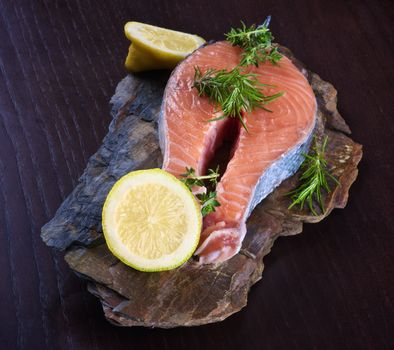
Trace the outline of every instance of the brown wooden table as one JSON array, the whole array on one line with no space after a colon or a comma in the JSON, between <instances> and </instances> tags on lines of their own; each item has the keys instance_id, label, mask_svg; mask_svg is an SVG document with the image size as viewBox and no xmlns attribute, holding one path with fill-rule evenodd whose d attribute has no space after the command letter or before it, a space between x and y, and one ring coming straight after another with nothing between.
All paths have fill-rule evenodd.
<instances>
[{"instance_id":1,"label":"brown wooden table","mask_svg":"<svg viewBox=\"0 0 394 350\"><path fill-rule=\"evenodd\" d=\"M394 5L391 1L244 0L180 1L104 1L0 0L0 349L333 349L394 349L394 212L393 208L394 154L394 108L393 40ZM251 290L248 307L224 322L201 327L167 330L135 328L123 329L111 325L104 319L99 302L85 290L85 284L76 277L65 264L62 255L46 247L40 239L40 227L50 219L61 202L74 186L88 159L97 149L110 121L108 101L117 83L126 74L122 64L129 45L123 34L123 24L130 19L199 34L208 39L221 39L223 33L243 19L248 23L260 22L269 14L273 15L272 28L279 42L289 47L311 69L336 86L339 93L339 109L351 127L354 139L364 145L364 156L357 181L351 189L349 202L346 210L337 210L320 224L306 226L303 234L292 238L280 238L267 258L263 279Z\"/></svg>"}]
</instances>

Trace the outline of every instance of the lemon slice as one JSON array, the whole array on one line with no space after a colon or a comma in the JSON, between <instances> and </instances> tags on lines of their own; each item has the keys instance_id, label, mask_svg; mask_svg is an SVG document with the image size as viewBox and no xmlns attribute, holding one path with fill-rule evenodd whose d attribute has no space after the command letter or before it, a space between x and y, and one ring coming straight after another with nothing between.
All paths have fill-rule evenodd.
<instances>
[{"instance_id":1,"label":"lemon slice","mask_svg":"<svg viewBox=\"0 0 394 350\"><path fill-rule=\"evenodd\" d=\"M179 266L189 259L195 250L199 241L202 222L202 218L199 205L189 189L181 182L172 175L160 169L151 169L131 172L117 181L109 193L104 205L102 218L103 230L107 245L113 254L126 264L140 271L159 271L172 269Z\"/></svg>"},{"instance_id":2,"label":"lemon slice","mask_svg":"<svg viewBox=\"0 0 394 350\"><path fill-rule=\"evenodd\" d=\"M129 53L126 59L125 67L134 72L151 69L173 68L188 55L203 44L205 40L198 36L154 26L138 22L129 22L124 26L126 36L132 43L129 49Z\"/></svg>"}]
</instances>

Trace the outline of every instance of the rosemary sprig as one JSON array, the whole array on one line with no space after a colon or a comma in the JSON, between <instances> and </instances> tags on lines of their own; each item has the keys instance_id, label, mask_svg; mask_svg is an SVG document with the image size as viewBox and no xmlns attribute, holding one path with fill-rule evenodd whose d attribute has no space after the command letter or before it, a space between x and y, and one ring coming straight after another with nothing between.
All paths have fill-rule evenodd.
<instances>
[{"instance_id":1,"label":"rosemary sprig","mask_svg":"<svg viewBox=\"0 0 394 350\"><path fill-rule=\"evenodd\" d=\"M186 172L180 175L184 178L180 180L192 191L193 186L205 186L205 181L208 181L216 188L218 177L220 176L219 171L219 166L215 170L211 169L208 169L208 175L197 176L194 169L186 167ZM203 216L205 216L212 212L214 212L216 207L220 206L220 204L215 197L217 196L216 191L208 191L208 188L206 193L197 194L196 196L200 203L201 207L201 212Z\"/></svg>"},{"instance_id":2,"label":"rosemary sprig","mask_svg":"<svg viewBox=\"0 0 394 350\"><path fill-rule=\"evenodd\" d=\"M243 127L248 130L243 118L243 113L252 111L255 108L262 108L270 112L264 105L283 95L282 91L273 95L266 95L261 92L260 88L265 86L267 87L271 85L261 83L256 79L257 74L241 72L239 67L236 67L230 71L222 70L208 69L204 74L197 65L195 68L194 83L193 87L197 89L199 96L203 95L208 97L214 103L221 108L223 115L208 121L214 121L229 117L235 117L239 119Z\"/></svg>"},{"instance_id":3,"label":"rosemary sprig","mask_svg":"<svg viewBox=\"0 0 394 350\"><path fill-rule=\"evenodd\" d=\"M329 193L330 189L327 180L329 178L339 185L338 181L334 176L330 174L325 156L325 150L328 140L327 135L319 148L316 138L310 154L304 154L305 158L300 168L304 170L300 178L300 186L287 194L291 196L292 203L288 208L290 209L296 205L298 205L302 211L305 201L313 215L318 215L313 206L313 199L316 199L323 214L325 211L322 196L322 188Z\"/></svg>"},{"instance_id":4,"label":"rosemary sprig","mask_svg":"<svg viewBox=\"0 0 394 350\"><path fill-rule=\"evenodd\" d=\"M278 48L273 43L274 38L269 28L269 24L272 16L268 16L262 25L256 27L255 25L248 27L241 21L241 28L232 28L225 36L227 41L228 41L234 46L239 46L244 50L240 64L242 66L254 65L257 67L260 62L269 61L274 64L280 60L282 56L278 51Z\"/></svg>"}]
</instances>

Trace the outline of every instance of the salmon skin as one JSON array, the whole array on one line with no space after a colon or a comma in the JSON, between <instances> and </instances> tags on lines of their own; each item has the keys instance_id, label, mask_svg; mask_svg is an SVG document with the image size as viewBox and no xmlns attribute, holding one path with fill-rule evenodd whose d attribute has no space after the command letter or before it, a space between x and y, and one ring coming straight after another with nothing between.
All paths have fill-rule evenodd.
<instances>
[{"instance_id":1,"label":"salmon skin","mask_svg":"<svg viewBox=\"0 0 394 350\"><path fill-rule=\"evenodd\" d=\"M272 112L259 108L243 115L248 131L240 127L235 139L231 158L216 188L217 198L221 205L212 213L205 217L200 243L196 253L201 263L217 263L225 261L239 252L246 232L246 221L254 208L284 180L295 173L303 161L303 153L307 152L311 141L316 120L317 103L312 89L304 76L286 56L274 65L268 62L259 65L245 68L247 72L259 74L257 78L261 83L273 85L262 89L267 96L282 91L283 95L272 102L267 106ZM163 169L179 177L188 166L194 168L197 175L203 175L206 171L207 165L228 133L229 126L236 118L228 118L211 122L207 122L218 116L217 108L204 97L200 96L193 86L194 78L194 67L198 66L203 72L210 68L231 70L240 62L242 50L224 41L207 45L197 50L178 65L172 74L165 89L159 122L159 132L160 144L163 154Z\"/></svg>"}]
</instances>

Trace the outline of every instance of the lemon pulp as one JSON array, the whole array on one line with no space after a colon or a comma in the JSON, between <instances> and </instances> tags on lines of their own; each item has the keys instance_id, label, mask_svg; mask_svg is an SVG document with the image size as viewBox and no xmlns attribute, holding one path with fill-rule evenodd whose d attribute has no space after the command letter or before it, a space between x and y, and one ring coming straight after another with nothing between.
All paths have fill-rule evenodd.
<instances>
[{"instance_id":1,"label":"lemon pulp","mask_svg":"<svg viewBox=\"0 0 394 350\"><path fill-rule=\"evenodd\" d=\"M194 50L200 44L200 40L196 36L180 32L170 30L158 27L147 25L131 25L130 34L132 38L131 40L140 40L148 45L152 44L152 48L162 49L168 51L173 51L176 53L184 53L186 54Z\"/></svg>"},{"instance_id":2,"label":"lemon pulp","mask_svg":"<svg viewBox=\"0 0 394 350\"><path fill-rule=\"evenodd\" d=\"M126 264L142 271L155 271L166 270L177 267L187 260L193 253L198 243L202 220L199 206L194 197L184 184L171 175L160 169L153 169L132 172L122 178L114 185L107 198L103 208L103 229L107 244L111 251Z\"/></svg>"},{"instance_id":3,"label":"lemon pulp","mask_svg":"<svg viewBox=\"0 0 394 350\"><path fill-rule=\"evenodd\" d=\"M173 253L181 245L184 233L187 231L187 218L184 205L181 198L162 185L152 185L148 184L133 188L126 192L119 205L116 212L117 229L122 243L130 250L141 256L151 259L157 259L164 255Z\"/></svg>"}]
</instances>

